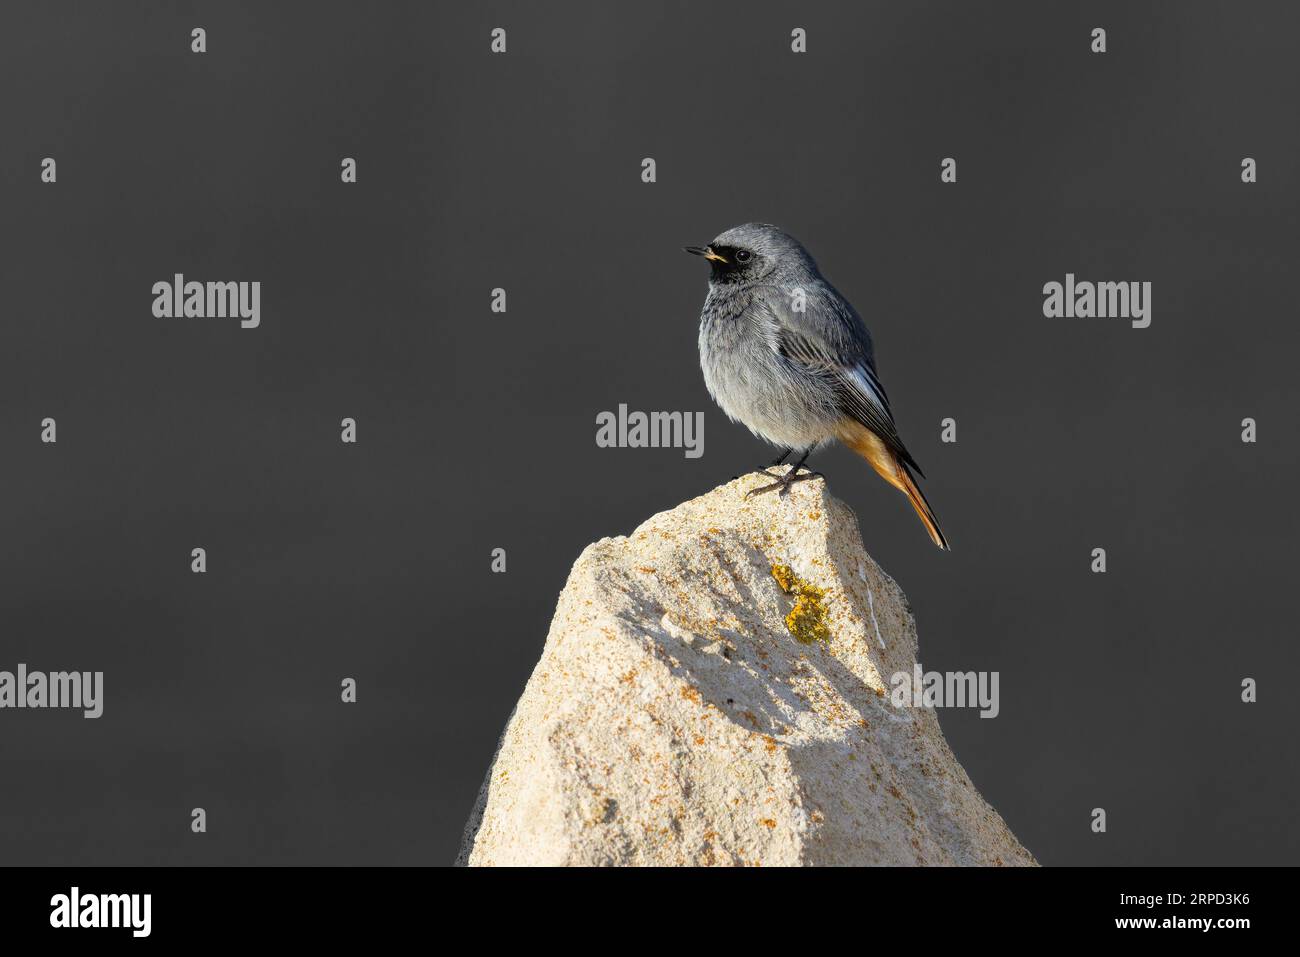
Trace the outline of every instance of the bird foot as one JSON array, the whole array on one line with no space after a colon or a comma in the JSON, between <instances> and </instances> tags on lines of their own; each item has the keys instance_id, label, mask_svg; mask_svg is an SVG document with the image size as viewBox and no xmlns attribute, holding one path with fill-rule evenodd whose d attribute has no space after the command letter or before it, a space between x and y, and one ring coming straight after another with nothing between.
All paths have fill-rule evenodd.
<instances>
[{"instance_id":1,"label":"bird foot","mask_svg":"<svg viewBox=\"0 0 1300 957\"><path fill-rule=\"evenodd\" d=\"M747 498L779 489L779 495L784 496L788 494L791 485L798 482L824 477L822 473L805 469L801 470L797 468L792 468L783 476L778 476L764 469L755 469L756 472L778 480L771 484L750 490L747 494Z\"/></svg>"}]
</instances>

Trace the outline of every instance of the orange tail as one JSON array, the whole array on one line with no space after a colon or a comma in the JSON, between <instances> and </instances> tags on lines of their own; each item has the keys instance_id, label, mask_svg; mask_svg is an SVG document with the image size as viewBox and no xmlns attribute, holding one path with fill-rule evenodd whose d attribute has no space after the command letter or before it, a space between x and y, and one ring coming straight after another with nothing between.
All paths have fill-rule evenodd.
<instances>
[{"instance_id":1,"label":"orange tail","mask_svg":"<svg viewBox=\"0 0 1300 957\"><path fill-rule=\"evenodd\" d=\"M841 440L854 451L868 461L881 477L905 494L921 520L935 545L944 550L950 550L950 546L940 527L936 516L906 466L898 460L879 437L863 426L854 423L852 431L841 436Z\"/></svg>"}]
</instances>

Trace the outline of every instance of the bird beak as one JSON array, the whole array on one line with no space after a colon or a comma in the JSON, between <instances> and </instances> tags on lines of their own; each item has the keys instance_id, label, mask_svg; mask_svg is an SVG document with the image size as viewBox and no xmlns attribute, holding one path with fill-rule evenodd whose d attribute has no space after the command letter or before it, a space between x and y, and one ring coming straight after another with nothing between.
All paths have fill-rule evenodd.
<instances>
[{"instance_id":1,"label":"bird beak","mask_svg":"<svg viewBox=\"0 0 1300 957\"><path fill-rule=\"evenodd\" d=\"M709 260L719 262L725 264L728 262L725 258L714 251L708 246L688 246L683 247L685 251L691 254L701 256Z\"/></svg>"}]
</instances>

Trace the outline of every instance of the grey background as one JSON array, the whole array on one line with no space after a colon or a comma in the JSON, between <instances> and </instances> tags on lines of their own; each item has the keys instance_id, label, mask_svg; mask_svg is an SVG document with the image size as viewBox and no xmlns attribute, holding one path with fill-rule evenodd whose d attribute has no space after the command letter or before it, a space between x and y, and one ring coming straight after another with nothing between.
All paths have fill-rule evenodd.
<instances>
[{"instance_id":1,"label":"grey background","mask_svg":"<svg viewBox=\"0 0 1300 957\"><path fill-rule=\"evenodd\" d=\"M0 32L0 265L6 304L0 366L0 435L5 445L0 563L0 668L104 670L106 713L0 712L0 863L448 863L503 723L539 653L558 592L578 552L773 455L710 404L697 366L696 331L706 271L679 249L744 220L776 221L801 238L873 328L882 376L955 552L938 554L903 500L842 449L813 460L858 515L868 550L905 589L917 614L925 668L1001 671L1002 716L941 712L947 739L984 795L1044 864L1295 863L1298 852L1294 609L1297 185L1294 4L1035 3L82 4L6 2ZM1041 285L1070 271L1085 279L1153 281L1153 326L1043 318ZM178 271L198 280L261 280L263 324L152 318L150 286ZM705 451L596 449L594 414L623 402L635 409L706 410ZM1260 679L1260 703L1239 703L1241 677ZM359 679L359 704L338 703L341 677ZM338 442L341 417L358 418L359 445ZM1108 28L1110 53L1090 55L1089 30ZM507 27L509 53L489 54L489 29ZM341 157L358 158L360 183L339 183ZM58 445L39 443L42 417L58 418ZM808 29L809 54L788 52L792 27ZM958 158L958 184L938 182L942 157ZM1259 444L1238 441L1243 416L1259 420ZM208 54L189 53L191 27L208 29ZM208 809L209 834L189 833L192 807ZM1108 548L1109 574L1088 572L1094 546ZM508 289L509 313L488 312L492 287ZM958 444L938 442L942 417L958 419ZM488 572L493 547L508 548L508 574ZM58 184L39 183L42 157L58 159ZM1256 157L1261 182L1242 185L1239 163ZM194 546L208 548L208 574L189 573ZM1094 806L1108 809L1109 833L1089 832ZM658 160L658 184L640 183L642 157Z\"/></svg>"}]
</instances>

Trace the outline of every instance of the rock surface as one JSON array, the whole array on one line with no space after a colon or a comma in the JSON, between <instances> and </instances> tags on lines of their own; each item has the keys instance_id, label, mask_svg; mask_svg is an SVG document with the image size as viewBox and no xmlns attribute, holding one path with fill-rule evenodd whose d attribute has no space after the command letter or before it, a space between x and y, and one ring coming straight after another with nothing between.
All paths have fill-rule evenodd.
<instances>
[{"instance_id":1,"label":"rock surface","mask_svg":"<svg viewBox=\"0 0 1300 957\"><path fill-rule=\"evenodd\" d=\"M751 474L651 518L627 537L601 539L581 553L560 596L545 648L505 730L466 829L458 864L481 865L1032 865L1036 862L979 794L947 745L933 710L891 705L889 677L913 669L917 646L915 626L900 588L865 553L853 512L828 494L821 479L797 483L787 497L745 494L770 480Z\"/></svg>"}]
</instances>

